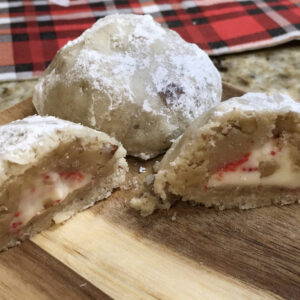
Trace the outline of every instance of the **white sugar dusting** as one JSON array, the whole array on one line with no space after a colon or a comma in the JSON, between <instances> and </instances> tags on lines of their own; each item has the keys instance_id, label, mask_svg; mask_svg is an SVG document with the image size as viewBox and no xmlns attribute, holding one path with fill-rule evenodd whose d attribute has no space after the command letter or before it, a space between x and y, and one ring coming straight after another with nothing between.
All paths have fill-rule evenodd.
<instances>
[{"instance_id":1,"label":"white sugar dusting","mask_svg":"<svg viewBox=\"0 0 300 300\"><path fill-rule=\"evenodd\" d=\"M79 129L84 127L80 125L72 123L68 121L58 119L54 117L43 117L36 115L25 118L22 120L18 120L5 125L0 126L0 159L9 156L14 155L14 151L17 150L24 152L30 150L33 144L38 142L40 146L43 145L43 141L38 141L42 138L48 135L50 135L57 130L63 130L67 127L71 127Z\"/></svg>"},{"instance_id":2,"label":"white sugar dusting","mask_svg":"<svg viewBox=\"0 0 300 300\"><path fill-rule=\"evenodd\" d=\"M152 75L152 79L157 91L156 92L163 90L163 89L166 85L168 80L168 69L167 71L166 67L160 66L158 66L154 73ZM162 57L157 55L156 57L157 61L162 61L163 59Z\"/></svg>"},{"instance_id":3,"label":"white sugar dusting","mask_svg":"<svg viewBox=\"0 0 300 300\"><path fill-rule=\"evenodd\" d=\"M222 89L221 76L207 55L195 45L186 42L174 31L164 28L147 15L111 15L97 21L94 25L75 40L66 44L61 50L39 81L32 101L40 114L48 114L51 101L55 103L57 99L56 91L63 95L62 104L62 112L64 117L73 120L72 112L64 108L73 101L75 106L86 108L78 118L85 124L99 130L103 130L113 136L118 137L128 150L132 144L132 149L127 153L144 159L148 159L160 153L168 147L169 140L179 134L198 116L220 102ZM132 134L130 121L138 118L140 123L147 122ZM113 126L105 128L109 121ZM153 119L154 125L148 128ZM120 127L114 125L120 122ZM147 134L141 130L148 130Z\"/></svg>"},{"instance_id":4,"label":"white sugar dusting","mask_svg":"<svg viewBox=\"0 0 300 300\"><path fill-rule=\"evenodd\" d=\"M63 120L49 116L41 116L35 115L0 126L0 185L11 176L15 176L24 172L30 167L38 163L44 156L49 154L61 144L72 142L77 138L81 139L83 145L87 143L90 144L100 140L109 143L116 143L115 139L111 139L105 134L72 122ZM17 164L17 168L13 167Z\"/></svg>"},{"instance_id":5,"label":"white sugar dusting","mask_svg":"<svg viewBox=\"0 0 300 300\"><path fill-rule=\"evenodd\" d=\"M146 100L144 100L143 106L143 110L147 112L152 112L152 109L149 102Z\"/></svg>"},{"instance_id":6,"label":"white sugar dusting","mask_svg":"<svg viewBox=\"0 0 300 300\"><path fill-rule=\"evenodd\" d=\"M91 105L88 110L90 115L89 118L92 126L96 126L96 122L97 124L96 120L95 111L93 105Z\"/></svg>"},{"instance_id":7,"label":"white sugar dusting","mask_svg":"<svg viewBox=\"0 0 300 300\"><path fill-rule=\"evenodd\" d=\"M136 69L136 62L133 58L126 54L116 54L112 56L103 55L96 51L87 49L82 49L76 59L74 65L68 72L67 77L71 77L74 80L82 78L84 76L92 86L95 89L102 90L115 89L119 89L119 93L123 92L127 94L130 99L132 93L130 90L130 78L134 73ZM115 83L117 81L123 81L124 85L120 87L116 86ZM109 70L113 76L106 76Z\"/></svg>"},{"instance_id":8,"label":"white sugar dusting","mask_svg":"<svg viewBox=\"0 0 300 300\"><path fill-rule=\"evenodd\" d=\"M108 94L113 90L113 108L126 98L132 103L135 94L132 85L137 77L136 69L148 71L150 80L144 90L148 97L147 102L143 100L143 111L166 115L166 110L156 110L148 101L161 101L159 94L165 92L176 98L166 102L170 109L183 113L185 118L192 120L219 100L221 92L220 76L206 54L195 45L184 42L179 35L173 32L168 36L169 30L164 28L154 21L151 16L127 15L111 15L100 20L73 42L69 42L63 49L64 51L82 42L82 47L73 66L68 73L68 78L84 78L96 89L103 91ZM115 28L110 34L110 50L108 45L98 48L91 49L83 42L93 39L93 35L107 28ZM175 85L182 94L176 95L164 90L169 86ZM159 45L156 52L152 50L155 45ZM204 88L209 83L212 89ZM118 97L122 92L127 97Z\"/></svg>"},{"instance_id":9,"label":"white sugar dusting","mask_svg":"<svg viewBox=\"0 0 300 300\"><path fill-rule=\"evenodd\" d=\"M163 39L164 35L165 37L166 32L162 27L158 26L153 26L153 18L147 15L145 17L141 19L142 25L143 26L136 26L133 32L132 36L142 41L147 41L148 45L153 43L157 40Z\"/></svg>"},{"instance_id":10,"label":"white sugar dusting","mask_svg":"<svg viewBox=\"0 0 300 300\"><path fill-rule=\"evenodd\" d=\"M34 161L38 155L43 155L40 153L47 151L58 143L57 139L52 136L55 131L61 131L68 127L68 128L72 127L73 130L83 128L83 126L51 117L32 116L1 126L0 127L0 168L2 171L7 162L16 163L14 164L24 165ZM3 173L0 177L0 182L7 176ZM39 153L37 153L37 147L39 147ZM47 145L43 142L47 140Z\"/></svg>"},{"instance_id":11,"label":"white sugar dusting","mask_svg":"<svg viewBox=\"0 0 300 300\"><path fill-rule=\"evenodd\" d=\"M293 112L300 113L300 103L295 101L287 95L279 94L269 95L262 93L248 93L240 97L236 97L226 101L217 106L213 111L213 115L217 117L225 114L230 112L234 109L239 111L248 112L269 112L273 111L274 112L278 111L283 112Z\"/></svg>"}]
</instances>

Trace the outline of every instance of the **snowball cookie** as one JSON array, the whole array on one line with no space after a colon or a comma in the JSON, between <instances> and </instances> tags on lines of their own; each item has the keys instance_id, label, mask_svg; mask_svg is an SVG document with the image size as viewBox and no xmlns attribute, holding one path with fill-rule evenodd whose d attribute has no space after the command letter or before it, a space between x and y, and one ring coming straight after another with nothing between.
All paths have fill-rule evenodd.
<instances>
[{"instance_id":1,"label":"snowball cookie","mask_svg":"<svg viewBox=\"0 0 300 300\"><path fill-rule=\"evenodd\" d=\"M154 191L165 201L177 196L183 200L190 200L203 204L207 207L216 206L222 209L236 207L246 209L274 204L288 204L300 201L300 105L287 96L279 95L270 96L260 93L249 93L239 98L233 98L219 105L197 119L193 123L179 140L175 142L163 158L154 182Z\"/></svg>"},{"instance_id":2,"label":"snowball cookie","mask_svg":"<svg viewBox=\"0 0 300 300\"><path fill-rule=\"evenodd\" d=\"M171 140L179 136L192 121L202 113L218 103L221 98L221 79L217 70L207 55L194 44L186 43L176 32L164 28L154 21L151 16L127 15L111 15L100 20L90 29L84 32L80 37L63 47L40 79L36 87L33 102L39 114L44 115L52 115L75 122L79 122L85 125L105 132L122 142L130 155L146 159L156 156L171 145Z\"/></svg>"},{"instance_id":3,"label":"snowball cookie","mask_svg":"<svg viewBox=\"0 0 300 300\"><path fill-rule=\"evenodd\" d=\"M114 188L119 187L125 180L127 165L125 158L126 152L119 142L104 133L76 124L51 117L32 116L0 127L0 250L6 249L17 244L21 241L50 226L53 222L59 223L69 218L77 212L92 205L97 201L108 197Z\"/></svg>"}]
</instances>

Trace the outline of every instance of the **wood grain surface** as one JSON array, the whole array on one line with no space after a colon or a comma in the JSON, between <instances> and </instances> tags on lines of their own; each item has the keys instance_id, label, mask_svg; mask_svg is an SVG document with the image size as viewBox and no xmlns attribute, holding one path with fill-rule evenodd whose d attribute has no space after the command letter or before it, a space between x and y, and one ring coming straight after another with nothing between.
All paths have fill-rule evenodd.
<instances>
[{"instance_id":1,"label":"wood grain surface","mask_svg":"<svg viewBox=\"0 0 300 300\"><path fill-rule=\"evenodd\" d=\"M99 203L92 208L78 214L63 225L51 227L20 246L0 254L0 299L107 299L108 295L116 299L286 299L300 299L300 205L255 209L247 211L230 210L219 211L185 203L179 203L167 211L159 211L144 219L127 205L131 198L140 194L145 176L152 172L152 166L155 160L145 162L137 159L129 158L130 173L128 177L129 186L125 189L115 191L108 199ZM16 119L34 111L29 99L24 106L14 107L7 112L0 113L0 120ZM240 95L244 92L224 84L224 98ZM146 167L146 173L138 173L141 166Z\"/></svg>"},{"instance_id":2,"label":"wood grain surface","mask_svg":"<svg viewBox=\"0 0 300 300\"><path fill-rule=\"evenodd\" d=\"M121 222L114 222L101 213L117 214L120 206L114 207L110 198L95 210L89 210L77 215L64 225L44 232L33 239L36 244L52 255L115 299L222 299L226 300L243 299L279 299L275 295L266 290L261 289L249 284L244 283L236 277L227 276L206 266L205 261L198 262L177 252L177 248L169 247L167 240L169 236L160 236L163 241L156 241L139 232L139 228L134 226L130 230ZM188 246L191 236L180 239L180 243ZM124 209L128 209L124 205L118 196L115 201ZM126 223L132 223L132 215L129 213ZM180 238L178 232L182 229L178 228L170 233L177 232L175 237ZM156 224L152 223L151 227L161 227L161 222ZM156 216L149 218L147 222L156 221ZM194 245L194 250L200 249L202 245ZM170 216L165 222L172 223ZM101 210L108 208L106 212ZM97 209L103 212L98 213Z\"/></svg>"},{"instance_id":3,"label":"wood grain surface","mask_svg":"<svg viewBox=\"0 0 300 300\"><path fill-rule=\"evenodd\" d=\"M76 273L36 245L30 241L26 241L21 246L13 248L8 251L1 253L0 258L0 299L7 299L70 299L75 300L86 299L112 299L94 286L87 280Z\"/></svg>"},{"instance_id":4,"label":"wood grain surface","mask_svg":"<svg viewBox=\"0 0 300 300\"><path fill-rule=\"evenodd\" d=\"M21 119L31 115L36 114L36 111L32 103L32 99L30 98L19 103L14 106L10 107L6 110L0 111L0 125L2 125L18 119Z\"/></svg>"},{"instance_id":5,"label":"wood grain surface","mask_svg":"<svg viewBox=\"0 0 300 300\"><path fill-rule=\"evenodd\" d=\"M300 299L300 230L299 226L300 214L300 205L293 205L277 207L268 207L244 211L236 210L219 211L214 209L209 209L199 206L192 206L187 203L179 202L168 211L160 211L149 217L142 218L126 204L138 191L117 191L109 201L96 206L91 210L110 222L127 229L137 235L160 244L193 261L200 265L204 265L217 272L237 278L247 284L269 291L286 299ZM132 175L136 178L145 176L145 174L136 175L140 165L144 167L151 173L151 161L147 164L141 162L137 163L133 158L130 162Z\"/></svg>"}]
</instances>

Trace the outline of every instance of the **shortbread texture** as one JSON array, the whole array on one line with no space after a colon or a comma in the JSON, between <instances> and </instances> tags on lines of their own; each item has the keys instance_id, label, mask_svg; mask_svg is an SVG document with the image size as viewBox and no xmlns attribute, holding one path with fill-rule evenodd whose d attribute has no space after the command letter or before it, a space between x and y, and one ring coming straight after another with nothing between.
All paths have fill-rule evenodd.
<instances>
[{"instance_id":1,"label":"shortbread texture","mask_svg":"<svg viewBox=\"0 0 300 300\"><path fill-rule=\"evenodd\" d=\"M0 223L0 250L16 245L19 241L23 240L48 227L54 222L59 224L72 216L78 211L84 209L109 196L113 189L118 188L125 180L125 176L128 168L125 158L126 152L120 143L106 134L81 125L51 117L31 116L0 127Z\"/></svg>"},{"instance_id":2,"label":"shortbread texture","mask_svg":"<svg viewBox=\"0 0 300 300\"><path fill-rule=\"evenodd\" d=\"M129 154L144 159L148 159L162 153L171 145L171 141L179 136L193 120L201 114L220 102L222 91L221 77L206 53L194 44L187 43L174 31L164 28L153 20L150 15L111 15L97 21L91 28L85 31L82 35L59 50L55 58L39 80L36 86L33 98L33 102L39 114L44 115L48 114L82 124L107 133L121 142Z\"/></svg>"},{"instance_id":3,"label":"shortbread texture","mask_svg":"<svg viewBox=\"0 0 300 300\"><path fill-rule=\"evenodd\" d=\"M288 204L300 201L300 105L287 96L279 94L270 96L262 93L249 93L241 97L231 99L220 104L198 118L172 146L161 161L154 183L154 191L164 201L178 199L199 203L209 207L213 206L223 209L237 207L245 209L276 204Z\"/></svg>"}]
</instances>

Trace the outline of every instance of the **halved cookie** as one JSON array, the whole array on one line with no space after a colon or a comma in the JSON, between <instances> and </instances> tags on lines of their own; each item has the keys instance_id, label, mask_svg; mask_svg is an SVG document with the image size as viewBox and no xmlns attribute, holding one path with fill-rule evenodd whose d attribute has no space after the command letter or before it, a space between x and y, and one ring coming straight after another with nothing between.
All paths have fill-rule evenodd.
<instances>
[{"instance_id":1,"label":"halved cookie","mask_svg":"<svg viewBox=\"0 0 300 300\"><path fill-rule=\"evenodd\" d=\"M108 197L114 188L118 187L125 181L125 174L128 168L125 159L126 152L122 145L112 138L105 134L83 126L51 117L32 116L0 127L0 183L1 187L0 194L0 250L16 245L19 240L23 240L48 227L54 222L59 223L69 218L77 212L92 205L97 201Z\"/></svg>"},{"instance_id":2,"label":"halved cookie","mask_svg":"<svg viewBox=\"0 0 300 300\"><path fill-rule=\"evenodd\" d=\"M217 106L196 120L187 130L181 138L177 140L166 154L160 164L159 170L154 183L154 191L165 201L175 198L180 198L184 201L189 200L203 204L207 207L216 206L222 209L237 207L245 209L275 204L287 204L299 201L300 197L300 105L287 96L279 95L270 96L260 93L249 93L239 98L233 98Z\"/></svg>"}]
</instances>

